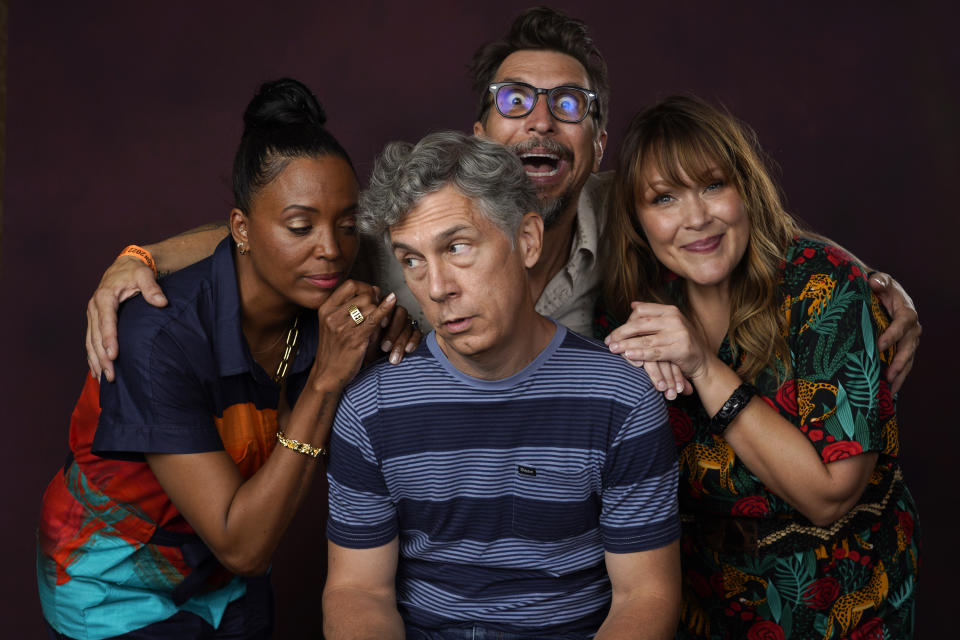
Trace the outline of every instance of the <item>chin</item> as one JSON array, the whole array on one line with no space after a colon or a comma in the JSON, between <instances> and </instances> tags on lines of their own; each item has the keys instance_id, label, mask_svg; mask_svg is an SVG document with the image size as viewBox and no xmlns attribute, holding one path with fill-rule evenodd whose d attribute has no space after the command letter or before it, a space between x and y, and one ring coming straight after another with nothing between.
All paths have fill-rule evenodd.
<instances>
[{"instance_id":1,"label":"chin","mask_svg":"<svg viewBox=\"0 0 960 640\"><path fill-rule=\"evenodd\" d=\"M688 276L687 279L701 287L718 286L725 284L729 282L732 271L725 271L721 273L710 272L712 273L703 273L692 276Z\"/></svg>"},{"instance_id":2,"label":"chin","mask_svg":"<svg viewBox=\"0 0 960 640\"><path fill-rule=\"evenodd\" d=\"M292 296L289 298L292 303L296 305L304 308L316 310L330 297L332 291L321 290L308 295L304 295Z\"/></svg>"},{"instance_id":3,"label":"chin","mask_svg":"<svg viewBox=\"0 0 960 640\"><path fill-rule=\"evenodd\" d=\"M441 333L444 344L454 351L461 357L472 357L482 353L488 349L490 345L488 340L484 340L482 336L478 336L475 334L465 334L449 335Z\"/></svg>"}]
</instances>

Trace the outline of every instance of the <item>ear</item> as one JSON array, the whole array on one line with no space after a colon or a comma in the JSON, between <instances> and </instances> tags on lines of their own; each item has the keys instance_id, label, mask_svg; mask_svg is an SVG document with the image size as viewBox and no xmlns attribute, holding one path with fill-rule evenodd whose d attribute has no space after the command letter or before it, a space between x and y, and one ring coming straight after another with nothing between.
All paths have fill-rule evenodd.
<instances>
[{"instance_id":1,"label":"ear","mask_svg":"<svg viewBox=\"0 0 960 640\"><path fill-rule=\"evenodd\" d=\"M594 145L595 157L594 161L593 172L598 172L600 167L604 152L606 148L608 135L606 130L602 130L597 136L594 141Z\"/></svg>"},{"instance_id":2,"label":"ear","mask_svg":"<svg viewBox=\"0 0 960 640\"><path fill-rule=\"evenodd\" d=\"M473 132L474 136L479 137L485 137L485 130L482 122L478 120L474 123L473 128Z\"/></svg>"},{"instance_id":3,"label":"ear","mask_svg":"<svg viewBox=\"0 0 960 640\"><path fill-rule=\"evenodd\" d=\"M248 242L247 233L247 215L238 208L234 208L230 211L229 218L229 225L231 235L235 243L239 245L242 242Z\"/></svg>"},{"instance_id":4,"label":"ear","mask_svg":"<svg viewBox=\"0 0 960 640\"><path fill-rule=\"evenodd\" d=\"M528 212L524 216L519 227L516 238L516 244L524 265L528 269L532 268L538 261L542 250L544 227L543 218L537 212Z\"/></svg>"}]
</instances>

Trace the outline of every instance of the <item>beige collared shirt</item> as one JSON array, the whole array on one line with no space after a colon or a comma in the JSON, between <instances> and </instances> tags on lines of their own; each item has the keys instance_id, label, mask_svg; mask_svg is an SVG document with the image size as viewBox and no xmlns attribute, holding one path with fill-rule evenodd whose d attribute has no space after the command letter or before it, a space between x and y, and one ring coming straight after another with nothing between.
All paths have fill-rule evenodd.
<instances>
[{"instance_id":1,"label":"beige collared shirt","mask_svg":"<svg viewBox=\"0 0 960 640\"><path fill-rule=\"evenodd\" d=\"M601 266L598 257L601 233L605 223L608 197L612 184L612 171L590 175L580 195L572 243L567 263L547 284L536 304L536 311L552 318L574 331L590 337L594 307L600 292ZM377 280L384 292L392 291L397 294L398 300L419 323L424 333L431 329L418 303L406 285L400 265L385 245L380 245L377 261Z\"/></svg>"}]
</instances>

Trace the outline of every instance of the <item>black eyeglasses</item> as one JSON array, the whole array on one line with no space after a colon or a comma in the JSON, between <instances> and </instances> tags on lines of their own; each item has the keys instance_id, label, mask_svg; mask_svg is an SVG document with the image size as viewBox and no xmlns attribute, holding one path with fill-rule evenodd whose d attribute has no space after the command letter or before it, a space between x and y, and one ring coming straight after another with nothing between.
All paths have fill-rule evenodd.
<instances>
[{"instance_id":1,"label":"black eyeglasses","mask_svg":"<svg viewBox=\"0 0 960 640\"><path fill-rule=\"evenodd\" d=\"M560 86L549 89L538 88L524 82L500 82L489 85L489 90L493 97L493 101L500 115L509 118L523 118L533 111L540 94L547 94L546 103L549 111L554 118L560 121L570 123L579 123L589 114L591 105L597 101L597 93L577 86Z\"/></svg>"}]
</instances>

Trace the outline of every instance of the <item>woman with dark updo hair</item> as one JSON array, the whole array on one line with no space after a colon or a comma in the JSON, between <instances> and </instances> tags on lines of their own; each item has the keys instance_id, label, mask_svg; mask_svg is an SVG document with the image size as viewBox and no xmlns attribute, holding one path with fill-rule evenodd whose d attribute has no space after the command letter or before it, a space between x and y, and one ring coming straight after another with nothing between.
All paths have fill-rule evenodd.
<instances>
[{"instance_id":1,"label":"woman with dark updo hair","mask_svg":"<svg viewBox=\"0 0 960 640\"><path fill-rule=\"evenodd\" d=\"M324 127L324 112L308 88L293 79L264 83L244 113L244 131L232 170L235 205L229 215L230 234L210 257L163 280L169 305L157 309L138 297L124 303L119 319L121 347L112 383L88 377L70 423L70 457L46 489L39 532L38 581L44 615L53 638L269 638L272 630L272 601L266 575L273 552L326 454L323 448L342 389L357 373L384 317L404 315L392 294L379 303L375 288L346 278L359 247L354 222L359 187L348 153ZM415 342L419 335L408 327L392 339Z\"/></svg>"}]
</instances>

